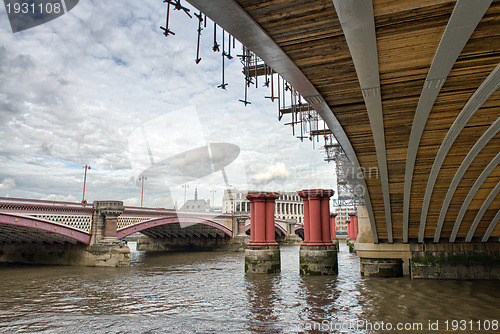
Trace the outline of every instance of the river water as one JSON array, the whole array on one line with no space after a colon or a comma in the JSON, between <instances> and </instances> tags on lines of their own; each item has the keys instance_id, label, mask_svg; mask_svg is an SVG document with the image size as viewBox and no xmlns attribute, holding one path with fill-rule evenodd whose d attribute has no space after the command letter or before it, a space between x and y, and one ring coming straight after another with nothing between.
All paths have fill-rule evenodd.
<instances>
[{"instance_id":1,"label":"river water","mask_svg":"<svg viewBox=\"0 0 500 334\"><path fill-rule=\"evenodd\" d=\"M0 267L0 332L12 333L281 333L447 333L454 331L461 333L500 333L498 322L500 317L500 281L454 281L412 280L408 278L361 278L359 271L359 259L342 244L339 256L339 275L332 277L301 277L298 273L298 246L281 247L282 273L273 275L244 275L244 253L228 252L207 252L150 254L136 251L132 243L132 265L128 268L95 268L81 267L4 265Z\"/></svg>"}]
</instances>

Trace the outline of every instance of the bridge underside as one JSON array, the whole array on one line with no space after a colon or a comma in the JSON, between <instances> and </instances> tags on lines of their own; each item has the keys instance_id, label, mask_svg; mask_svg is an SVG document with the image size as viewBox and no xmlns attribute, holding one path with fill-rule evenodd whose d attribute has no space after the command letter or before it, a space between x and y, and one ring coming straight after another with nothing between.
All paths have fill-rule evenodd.
<instances>
[{"instance_id":1,"label":"bridge underside","mask_svg":"<svg viewBox=\"0 0 500 334\"><path fill-rule=\"evenodd\" d=\"M353 165L366 171L378 171L359 182L367 187L365 196L374 243L492 241L497 242L500 235L500 170L499 161L500 133L500 90L500 1L432 0L421 1L355 0L260 1L252 0L188 0L195 6L239 40L276 71L298 91L323 118Z\"/></svg>"},{"instance_id":2,"label":"bridge underside","mask_svg":"<svg viewBox=\"0 0 500 334\"><path fill-rule=\"evenodd\" d=\"M162 225L155 226L139 231L148 238L139 238L137 246L137 250L148 251L206 250L217 249L227 247L231 242L232 238L224 231L216 227L199 223L191 224L170 223Z\"/></svg>"},{"instance_id":3,"label":"bridge underside","mask_svg":"<svg viewBox=\"0 0 500 334\"><path fill-rule=\"evenodd\" d=\"M141 233L151 238L156 239L169 239L179 238L183 239L204 238L208 239L223 238L229 238L229 236L223 231L215 227L206 225L199 223L194 224L187 226L176 223L167 224L158 226L154 226L150 228L142 230Z\"/></svg>"},{"instance_id":4,"label":"bridge underside","mask_svg":"<svg viewBox=\"0 0 500 334\"><path fill-rule=\"evenodd\" d=\"M19 226L4 224L0 223L0 244L64 244L66 243L71 244L75 244L80 243L73 238L47 231L41 230L35 230L29 227Z\"/></svg>"}]
</instances>

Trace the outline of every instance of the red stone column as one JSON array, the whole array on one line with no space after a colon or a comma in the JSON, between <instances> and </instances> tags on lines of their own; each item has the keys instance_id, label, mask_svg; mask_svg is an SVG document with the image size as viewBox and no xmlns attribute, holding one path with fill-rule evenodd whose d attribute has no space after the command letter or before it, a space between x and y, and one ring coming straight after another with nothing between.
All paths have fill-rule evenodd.
<instances>
[{"instance_id":1,"label":"red stone column","mask_svg":"<svg viewBox=\"0 0 500 334\"><path fill-rule=\"evenodd\" d=\"M357 239L358 233L358 217L356 216L353 217L354 221L353 228L354 239Z\"/></svg>"},{"instance_id":2,"label":"red stone column","mask_svg":"<svg viewBox=\"0 0 500 334\"><path fill-rule=\"evenodd\" d=\"M251 239L248 245L259 245L263 246L268 245L277 245L274 235L274 200L280 196L275 193L260 192L258 193L250 193L245 197L251 202Z\"/></svg>"},{"instance_id":3,"label":"red stone column","mask_svg":"<svg viewBox=\"0 0 500 334\"><path fill-rule=\"evenodd\" d=\"M332 242L332 231L330 227L330 219L329 198L334 194L333 190L314 189L312 190L303 190L297 193L304 200L304 232L309 231L309 239L305 239L300 248L299 254L300 268L300 273L304 275L333 275L338 273L337 253L338 249L336 245Z\"/></svg>"},{"instance_id":4,"label":"red stone column","mask_svg":"<svg viewBox=\"0 0 500 334\"><path fill-rule=\"evenodd\" d=\"M337 239L336 234L336 213L331 213L330 216L330 225L331 239L333 240Z\"/></svg>"},{"instance_id":5,"label":"red stone column","mask_svg":"<svg viewBox=\"0 0 500 334\"><path fill-rule=\"evenodd\" d=\"M252 201L250 203L250 213L251 211L250 220L250 235L251 237L250 242L254 242L255 240L255 214L253 214L255 211L255 203L256 202Z\"/></svg>"},{"instance_id":6,"label":"red stone column","mask_svg":"<svg viewBox=\"0 0 500 334\"><path fill-rule=\"evenodd\" d=\"M348 228L348 233L349 239L355 239L354 232L354 226L355 214L354 212L350 212L349 214L348 212L349 217Z\"/></svg>"},{"instance_id":7,"label":"red stone column","mask_svg":"<svg viewBox=\"0 0 500 334\"><path fill-rule=\"evenodd\" d=\"M310 239L310 233L309 206L309 201L306 195L303 198L300 191L299 194L302 198L303 202L303 213L304 219L303 223L304 227L304 240L302 244L302 245L306 245L309 243Z\"/></svg>"},{"instance_id":8,"label":"red stone column","mask_svg":"<svg viewBox=\"0 0 500 334\"><path fill-rule=\"evenodd\" d=\"M266 240L267 244L272 245L278 245L278 244L275 239L274 215L275 198L276 197L270 197L266 198Z\"/></svg>"},{"instance_id":9,"label":"red stone column","mask_svg":"<svg viewBox=\"0 0 500 334\"><path fill-rule=\"evenodd\" d=\"M332 246L331 235L330 220L329 199L335 191L331 190L314 189L312 190L305 190L298 192L304 203L304 239L303 246Z\"/></svg>"},{"instance_id":10,"label":"red stone column","mask_svg":"<svg viewBox=\"0 0 500 334\"><path fill-rule=\"evenodd\" d=\"M255 243L259 243L266 244L266 203L265 198L256 198L254 202L255 210Z\"/></svg>"},{"instance_id":11,"label":"red stone column","mask_svg":"<svg viewBox=\"0 0 500 334\"><path fill-rule=\"evenodd\" d=\"M331 234L330 219L330 212L329 201L331 196L333 196L334 192L333 190L323 190L323 195L321 199L321 222L322 236L322 240L326 246L333 246Z\"/></svg>"},{"instance_id":12,"label":"red stone column","mask_svg":"<svg viewBox=\"0 0 500 334\"><path fill-rule=\"evenodd\" d=\"M308 244L309 246L318 245L316 246L324 245L322 237L321 211L321 196L309 196L309 206L310 228L310 236L311 238Z\"/></svg>"}]
</instances>

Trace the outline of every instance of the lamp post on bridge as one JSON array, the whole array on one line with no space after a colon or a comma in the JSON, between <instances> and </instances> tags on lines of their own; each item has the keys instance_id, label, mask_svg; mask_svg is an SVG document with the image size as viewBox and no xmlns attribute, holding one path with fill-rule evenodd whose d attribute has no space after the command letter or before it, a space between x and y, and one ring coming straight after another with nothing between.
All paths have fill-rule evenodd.
<instances>
[{"instance_id":1,"label":"lamp post on bridge","mask_svg":"<svg viewBox=\"0 0 500 334\"><path fill-rule=\"evenodd\" d=\"M84 177L83 190L82 203L86 203L85 197L86 181L87 173L87 169L91 170L91 166L90 166L86 164L84 167L85 169Z\"/></svg>"},{"instance_id":2,"label":"lamp post on bridge","mask_svg":"<svg viewBox=\"0 0 500 334\"><path fill-rule=\"evenodd\" d=\"M212 194L212 205L213 209L215 207L214 196L216 192L216 190L212 190L210 191Z\"/></svg>"},{"instance_id":3,"label":"lamp post on bridge","mask_svg":"<svg viewBox=\"0 0 500 334\"><path fill-rule=\"evenodd\" d=\"M186 203L187 198L186 194L187 196L187 188L189 188L189 185L185 184L181 186L184 188L184 203Z\"/></svg>"},{"instance_id":4,"label":"lamp post on bridge","mask_svg":"<svg viewBox=\"0 0 500 334\"><path fill-rule=\"evenodd\" d=\"M147 180L147 177L143 176L138 179L142 181L141 194L141 207L143 207L143 201L144 185L144 181Z\"/></svg>"}]
</instances>

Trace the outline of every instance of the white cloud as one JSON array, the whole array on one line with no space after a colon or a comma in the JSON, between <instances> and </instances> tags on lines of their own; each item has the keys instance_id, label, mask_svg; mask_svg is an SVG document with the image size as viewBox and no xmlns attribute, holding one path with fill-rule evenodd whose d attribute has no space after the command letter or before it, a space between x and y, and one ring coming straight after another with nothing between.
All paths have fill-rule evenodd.
<instances>
[{"instance_id":1,"label":"white cloud","mask_svg":"<svg viewBox=\"0 0 500 334\"><path fill-rule=\"evenodd\" d=\"M15 179L9 178L4 178L0 184L0 190L8 190L13 188L17 185L16 184L14 180Z\"/></svg>"},{"instance_id":2,"label":"white cloud","mask_svg":"<svg viewBox=\"0 0 500 334\"><path fill-rule=\"evenodd\" d=\"M67 195L67 196L55 194L50 194L42 198L44 200L56 201L75 202L76 200L76 198L72 195Z\"/></svg>"},{"instance_id":3,"label":"white cloud","mask_svg":"<svg viewBox=\"0 0 500 334\"><path fill-rule=\"evenodd\" d=\"M263 184L278 180L281 181L286 180L290 177L291 173L287 169L285 164L281 162L271 165L270 165L265 168L265 170L253 176L253 181L257 184Z\"/></svg>"},{"instance_id":4,"label":"white cloud","mask_svg":"<svg viewBox=\"0 0 500 334\"><path fill-rule=\"evenodd\" d=\"M12 35L5 11L0 11L0 140L0 179L17 181L11 189L11 195L18 197L81 199L84 164L93 166L87 178L86 198L89 202L99 199L125 200L131 204L136 203L141 191L133 178L142 165L140 154L128 155L130 134L141 125L190 106L196 109L201 127L179 117L173 130L154 122L155 144L164 144L165 151L158 150L165 158L173 155L174 142L230 143L240 148L238 159L226 169L230 184L239 188L257 188L265 184L275 190L307 188L307 184L320 182L334 184L334 167L324 163L322 154L292 136L290 128L277 121L277 106L264 97L270 93L262 88L248 91L252 104L245 107L238 100L244 97L244 83L239 60L226 61L225 76L229 84L226 91L216 88L221 79L221 55L212 51L212 25L208 25L202 36L201 64L195 65L197 21L188 19L182 12L172 12L171 27L177 35L165 38L158 27L165 24L165 5L155 0L137 1L129 0L118 3L110 1L83 1L67 14L46 24ZM180 185L154 186L151 179L145 186L144 204L165 207L177 201L180 206L185 194ZM218 170L211 175L189 182L206 198L210 197L210 190L216 190L220 201L226 184ZM306 163L315 167L315 173L294 177L298 167ZM186 172L195 165L181 166ZM241 49L232 50L236 55ZM262 167L262 160L269 164ZM0 190L7 186L2 182Z\"/></svg>"}]
</instances>

